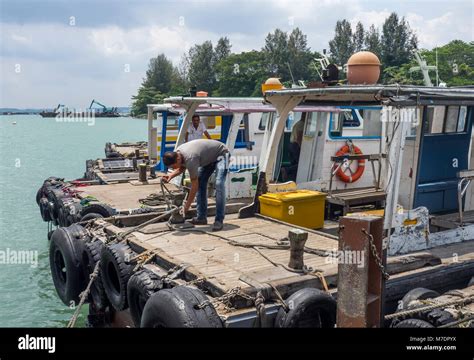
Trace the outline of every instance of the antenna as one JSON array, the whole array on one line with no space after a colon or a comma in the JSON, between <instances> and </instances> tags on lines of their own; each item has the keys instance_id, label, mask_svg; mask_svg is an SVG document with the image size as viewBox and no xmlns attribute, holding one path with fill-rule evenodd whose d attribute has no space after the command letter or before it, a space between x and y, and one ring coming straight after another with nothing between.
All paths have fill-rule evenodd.
<instances>
[{"instance_id":1,"label":"antenna","mask_svg":"<svg viewBox=\"0 0 474 360\"><path fill-rule=\"evenodd\" d=\"M289 62L285 63L287 64L290 74L292 80L292 84L295 85L296 85L291 69Z\"/></svg>"}]
</instances>

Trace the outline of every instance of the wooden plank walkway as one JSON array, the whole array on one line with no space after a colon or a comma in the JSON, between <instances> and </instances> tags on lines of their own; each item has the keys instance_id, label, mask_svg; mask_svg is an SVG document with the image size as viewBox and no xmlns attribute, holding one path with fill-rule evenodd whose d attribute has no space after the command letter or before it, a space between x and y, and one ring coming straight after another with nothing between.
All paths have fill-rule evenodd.
<instances>
[{"instance_id":1,"label":"wooden plank walkway","mask_svg":"<svg viewBox=\"0 0 474 360\"><path fill-rule=\"evenodd\" d=\"M290 257L290 249L268 249L263 246L274 246L287 235L292 226L257 217L245 219L237 219L235 214L226 217L224 230L212 234L210 226L200 226L191 231L165 231L167 227L166 223L152 225L134 233L129 241L145 250L157 250L155 261L159 264L164 262L172 266L188 264L192 278L205 277L213 288L211 292L214 296L225 293L233 288L238 287L250 294L255 294L257 289L244 280L249 279L257 283L267 283L276 287L283 297L303 287L322 287L320 279L314 276L295 273L287 270L279 264L287 265ZM398 257L393 257L388 260L389 271L392 266L394 280L420 273L430 268L439 269L449 266L455 261L462 262L474 261L474 240ZM331 288L337 286L337 263L328 261L328 257L305 253L304 258L305 265L321 272ZM322 251L337 251L338 240L310 232L305 247ZM257 245L258 251L250 247L243 246ZM210 223L214 220L209 218Z\"/></svg>"}]
</instances>

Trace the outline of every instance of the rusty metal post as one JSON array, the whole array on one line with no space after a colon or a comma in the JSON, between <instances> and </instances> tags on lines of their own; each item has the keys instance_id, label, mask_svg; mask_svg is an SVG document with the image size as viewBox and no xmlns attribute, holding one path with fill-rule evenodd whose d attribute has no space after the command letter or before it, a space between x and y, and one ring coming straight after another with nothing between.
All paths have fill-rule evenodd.
<instances>
[{"instance_id":1,"label":"rusty metal post","mask_svg":"<svg viewBox=\"0 0 474 360\"><path fill-rule=\"evenodd\" d=\"M290 253L290 260L288 266L293 269L297 269L299 270L303 269L304 265L303 257L304 253L304 247L308 237L308 233L300 229L292 229L289 231Z\"/></svg>"},{"instance_id":2,"label":"rusty metal post","mask_svg":"<svg viewBox=\"0 0 474 360\"><path fill-rule=\"evenodd\" d=\"M383 259L382 250L383 228L383 218L381 217L354 214L350 216L343 217L340 221L338 263L337 322L337 327L380 327L383 320L382 313L384 280L383 269L377 264L377 260L374 254L374 248L379 259ZM371 247L371 241L375 247ZM384 260L381 261L385 267Z\"/></svg>"},{"instance_id":3,"label":"rusty metal post","mask_svg":"<svg viewBox=\"0 0 474 360\"><path fill-rule=\"evenodd\" d=\"M139 167L139 181L142 182L147 182L147 165L142 163L143 164L139 164L138 169Z\"/></svg>"}]
</instances>

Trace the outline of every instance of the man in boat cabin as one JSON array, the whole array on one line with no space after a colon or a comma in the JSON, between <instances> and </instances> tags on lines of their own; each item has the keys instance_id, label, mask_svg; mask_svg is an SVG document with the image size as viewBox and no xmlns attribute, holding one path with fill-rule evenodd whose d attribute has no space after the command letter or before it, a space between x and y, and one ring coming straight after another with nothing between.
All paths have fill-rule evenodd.
<instances>
[{"instance_id":1,"label":"man in boat cabin","mask_svg":"<svg viewBox=\"0 0 474 360\"><path fill-rule=\"evenodd\" d=\"M184 214L188 211L197 194L197 216L190 221L196 225L207 225L207 210L208 206L207 195L207 187L209 178L214 171L216 172L216 210L215 221L212 228L213 231L220 231L223 227L223 222L225 214L225 184L229 161L229 150L224 144L216 140L197 139L183 144L177 147L176 151L165 153L163 159L164 165L175 170L171 173L163 176L163 180L166 182L188 170L191 181L191 188L186 202L184 206Z\"/></svg>"},{"instance_id":2,"label":"man in boat cabin","mask_svg":"<svg viewBox=\"0 0 474 360\"><path fill-rule=\"evenodd\" d=\"M282 176L282 181L296 181L296 178L298 167L300 153L303 136L307 113L305 111L301 116L300 120L294 124L292 128L288 150L289 154L290 166L284 167L281 168Z\"/></svg>"},{"instance_id":3,"label":"man in boat cabin","mask_svg":"<svg viewBox=\"0 0 474 360\"><path fill-rule=\"evenodd\" d=\"M204 134L208 138L206 139L211 139L211 137L206 128L206 127L202 121L201 123L200 116L198 115L193 115L192 119L192 123L189 126L187 130L185 138L185 142L186 142L198 139L202 139Z\"/></svg>"}]
</instances>

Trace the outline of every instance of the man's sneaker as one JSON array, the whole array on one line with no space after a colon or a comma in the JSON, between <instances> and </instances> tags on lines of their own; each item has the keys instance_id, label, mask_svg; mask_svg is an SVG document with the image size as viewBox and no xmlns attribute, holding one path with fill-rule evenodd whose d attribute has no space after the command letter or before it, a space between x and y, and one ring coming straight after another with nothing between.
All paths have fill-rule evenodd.
<instances>
[{"instance_id":1,"label":"man's sneaker","mask_svg":"<svg viewBox=\"0 0 474 360\"><path fill-rule=\"evenodd\" d=\"M218 231L223 229L223 223L219 221L215 221L212 227L212 231Z\"/></svg>"},{"instance_id":2,"label":"man's sneaker","mask_svg":"<svg viewBox=\"0 0 474 360\"><path fill-rule=\"evenodd\" d=\"M196 218L198 217L194 217L189 221L193 224L196 225L207 225L207 218L202 219Z\"/></svg>"}]
</instances>

